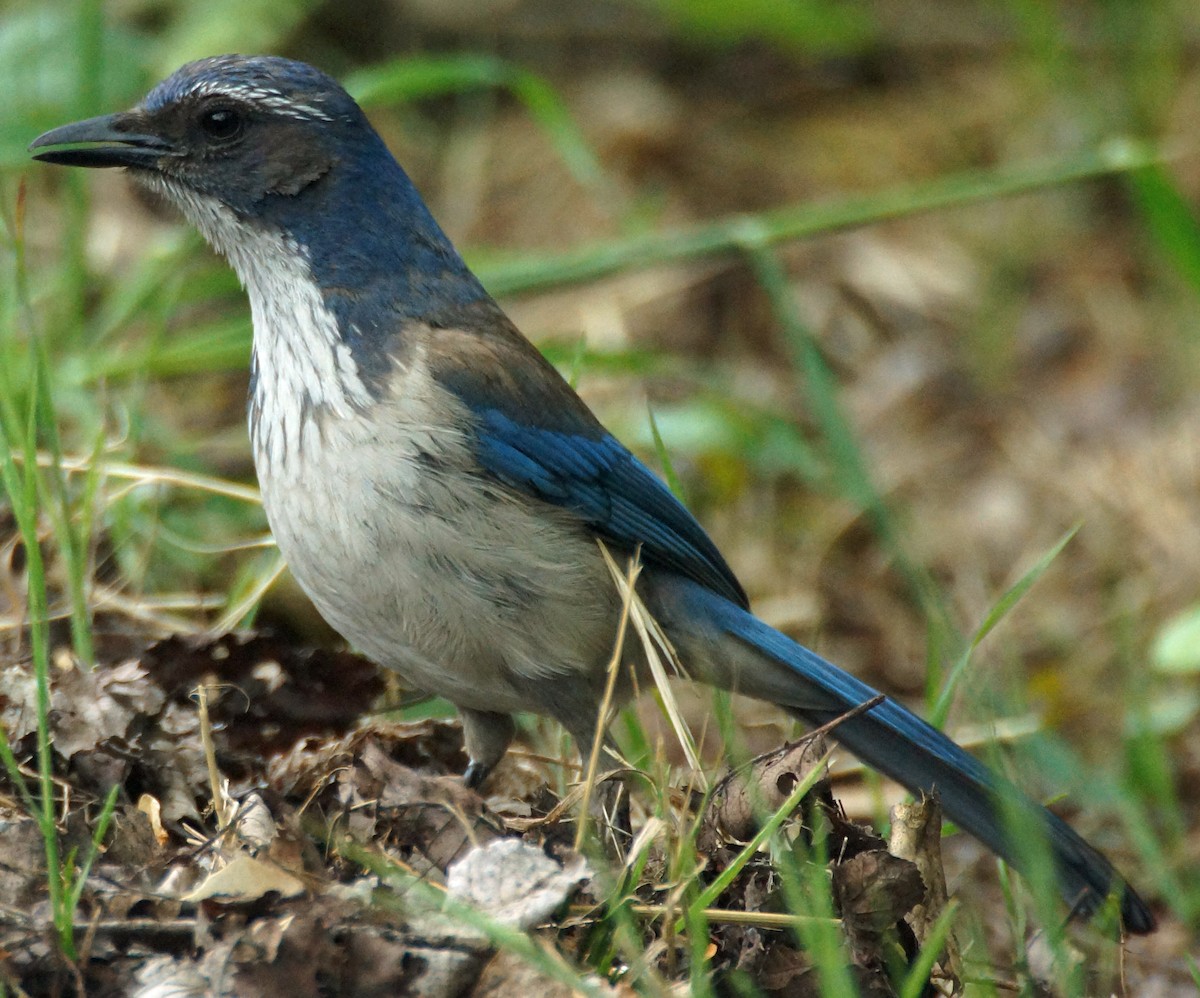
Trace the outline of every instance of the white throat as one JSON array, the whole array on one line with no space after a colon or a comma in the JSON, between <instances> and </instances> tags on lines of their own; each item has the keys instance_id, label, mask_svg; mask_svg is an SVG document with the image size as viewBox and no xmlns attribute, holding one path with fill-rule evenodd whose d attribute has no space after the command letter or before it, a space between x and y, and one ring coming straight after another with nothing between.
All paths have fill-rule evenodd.
<instances>
[{"instance_id":1,"label":"white throat","mask_svg":"<svg viewBox=\"0 0 1200 998\"><path fill-rule=\"evenodd\" d=\"M248 293L252 312L254 385L249 407L250 431L260 478L281 471L288 460L297 461L319 441L321 419L349 417L371 404L372 396L313 277L306 248L282 234L255 229L243 223L223 204L157 178L153 185L175 202L215 249L227 258Z\"/></svg>"}]
</instances>

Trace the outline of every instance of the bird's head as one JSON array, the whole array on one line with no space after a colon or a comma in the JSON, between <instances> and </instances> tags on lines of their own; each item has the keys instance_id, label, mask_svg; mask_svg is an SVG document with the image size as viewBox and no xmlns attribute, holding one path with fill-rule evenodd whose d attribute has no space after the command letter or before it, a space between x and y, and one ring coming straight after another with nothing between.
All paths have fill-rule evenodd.
<instances>
[{"instance_id":1,"label":"bird's head","mask_svg":"<svg viewBox=\"0 0 1200 998\"><path fill-rule=\"evenodd\" d=\"M90 167L124 167L188 211L190 201L212 202L248 219L268 211L270 199L297 197L343 163L383 153L379 140L355 102L335 80L305 64L280 58L225 55L188 63L160 84L134 109L61 126L39 137L31 145L37 159L56 164Z\"/></svg>"},{"instance_id":2,"label":"bird's head","mask_svg":"<svg viewBox=\"0 0 1200 998\"><path fill-rule=\"evenodd\" d=\"M335 80L309 65L279 57L224 55L188 63L153 89L142 102L130 110L65 125L41 135L30 146L38 160L67 166L127 168L137 181L167 197L234 266L254 297L268 292L265 272L298 271L313 281L345 331L389 328L389 316L425 318L486 297L359 106ZM276 280L274 289L286 288L286 281Z\"/></svg>"}]
</instances>

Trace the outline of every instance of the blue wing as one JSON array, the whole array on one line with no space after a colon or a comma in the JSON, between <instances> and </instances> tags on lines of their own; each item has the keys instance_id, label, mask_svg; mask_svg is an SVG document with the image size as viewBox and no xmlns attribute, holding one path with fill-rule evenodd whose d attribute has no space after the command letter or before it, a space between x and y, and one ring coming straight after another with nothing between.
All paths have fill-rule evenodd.
<instances>
[{"instance_id":1,"label":"blue wing","mask_svg":"<svg viewBox=\"0 0 1200 998\"><path fill-rule=\"evenodd\" d=\"M483 468L502 481L576 514L604 539L627 551L640 545L643 562L661 566L688 577L745 608L748 600L738 580L702 527L659 478L609 433L568 432L518 423L495 408L479 412L477 456Z\"/></svg>"},{"instance_id":2,"label":"blue wing","mask_svg":"<svg viewBox=\"0 0 1200 998\"><path fill-rule=\"evenodd\" d=\"M740 583L702 527L658 477L608 433L561 375L516 329L492 300L484 299L428 326L436 330L424 353L435 382L453 394L470 412L477 459L484 472L520 491L572 512L601 538L629 554L640 546L642 562L678 573L742 607L749 605Z\"/></svg>"}]
</instances>

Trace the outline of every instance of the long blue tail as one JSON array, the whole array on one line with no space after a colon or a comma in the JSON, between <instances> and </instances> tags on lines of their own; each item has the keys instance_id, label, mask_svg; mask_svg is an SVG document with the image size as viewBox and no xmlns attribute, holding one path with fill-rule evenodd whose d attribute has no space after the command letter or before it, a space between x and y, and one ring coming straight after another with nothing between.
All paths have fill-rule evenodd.
<instances>
[{"instance_id":1,"label":"long blue tail","mask_svg":"<svg viewBox=\"0 0 1200 998\"><path fill-rule=\"evenodd\" d=\"M938 730L891 699L838 725L833 736L864 762L915 792L936 790L947 815L1019 870L1031 851L1013 842L1011 831L1017 829L1023 837L1040 827L1054 858L1062 892L1073 911L1085 916L1093 914L1110 894L1119 894L1125 930L1141 934L1153 931L1156 922L1149 909L1108 860L1055 815L1030 800L1013 785L992 772ZM787 670L781 671L760 660L751 677L746 663L736 668L735 686L752 695L767 696L810 725L820 725L877 696L878 692L767 625L733 603L697 585L689 584L686 602L705 612L692 619L708 619L719 631Z\"/></svg>"}]
</instances>

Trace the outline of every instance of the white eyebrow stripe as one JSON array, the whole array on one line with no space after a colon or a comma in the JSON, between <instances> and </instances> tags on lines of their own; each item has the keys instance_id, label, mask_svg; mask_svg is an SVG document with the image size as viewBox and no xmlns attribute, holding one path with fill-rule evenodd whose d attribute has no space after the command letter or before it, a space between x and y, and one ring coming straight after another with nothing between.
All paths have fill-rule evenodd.
<instances>
[{"instance_id":1,"label":"white eyebrow stripe","mask_svg":"<svg viewBox=\"0 0 1200 998\"><path fill-rule=\"evenodd\" d=\"M287 97L281 91L247 85L232 84L228 81L200 80L187 91L187 96L210 96L223 95L231 98L248 102L286 115L298 119L315 119L327 121L332 120L332 116L314 105L299 103Z\"/></svg>"}]
</instances>

